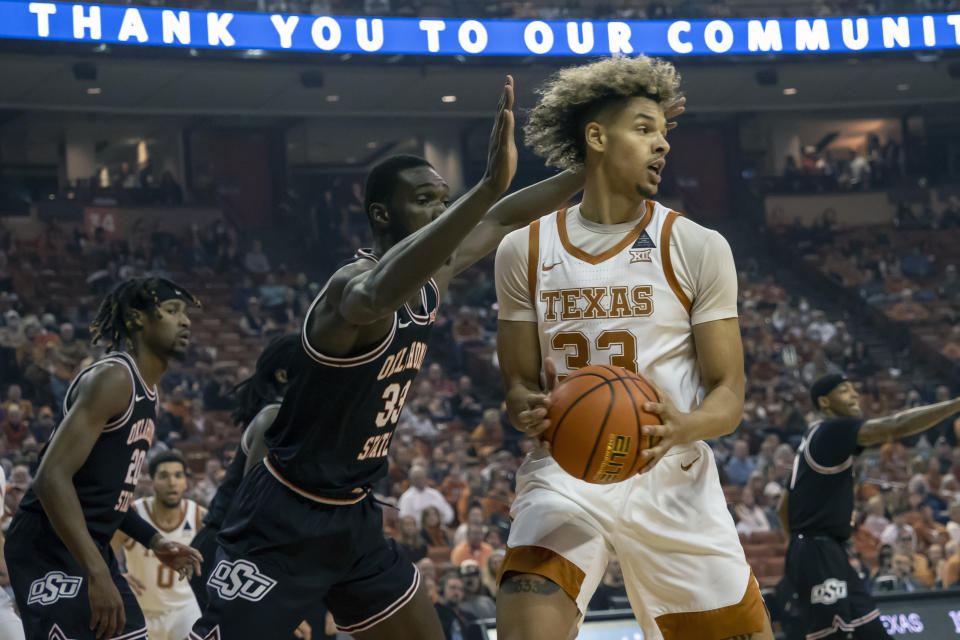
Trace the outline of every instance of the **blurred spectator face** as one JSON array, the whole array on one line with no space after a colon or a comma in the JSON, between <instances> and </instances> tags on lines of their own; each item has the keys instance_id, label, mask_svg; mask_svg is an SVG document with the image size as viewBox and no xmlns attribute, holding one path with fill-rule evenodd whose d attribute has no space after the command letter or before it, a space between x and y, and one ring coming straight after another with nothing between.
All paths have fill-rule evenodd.
<instances>
[{"instance_id":1,"label":"blurred spectator face","mask_svg":"<svg viewBox=\"0 0 960 640\"><path fill-rule=\"evenodd\" d=\"M436 565L429 557L425 557L416 563L416 565L420 573L424 578L428 578L435 581L436 579Z\"/></svg>"},{"instance_id":2,"label":"blurred spectator face","mask_svg":"<svg viewBox=\"0 0 960 640\"><path fill-rule=\"evenodd\" d=\"M412 516L407 516L400 518L400 532L405 536L415 536L419 529L416 519Z\"/></svg>"},{"instance_id":3,"label":"blurred spectator face","mask_svg":"<svg viewBox=\"0 0 960 640\"><path fill-rule=\"evenodd\" d=\"M441 522L439 511L434 507L427 507L423 512L422 519L423 517L423 524L424 528L435 528L440 526Z\"/></svg>"},{"instance_id":4,"label":"blurred spectator face","mask_svg":"<svg viewBox=\"0 0 960 640\"><path fill-rule=\"evenodd\" d=\"M884 504L881 496L873 496L868 502L867 505L868 514L882 517L884 514Z\"/></svg>"},{"instance_id":5,"label":"blurred spectator face","mask_svg":"<svg viewBox=\"0 0 960 640\"><path fill-rule=\"evenodd\" d=\"M71 342L74 340L75 334L73 325L70 323L63 323L60 327L59 333L62 341L65 342Z\"/></svg>"},{"instance_id":6,"label":"blurred spectator face","mask_svg":"<svg viewBox=\"0 0 960 640\"><path fill-rule=\"evenodd\" d=\"M153 479L153 491L156 498L168 509L176 508L180 503L187 486L186 471L182 463L175 461L161 463L156 469Z\"/></svg>"},{"instance_id":7,"label":"blurred spectator face","mask_svg":"<svg viewBox=\"0 0 960 640\"><path fill-rule=\"evenodd\" d=\"M32 479L28 466L22 464L18 464L11 469L9 482L19 484L26 486L31 485Z\"/></svg>"},{"instance_id":8,"label":"blurred spectator face","mask_svg":"<svg viewBox=\"0 0 960 640\"><path fill-rule=\"evenodd\" d=\"M479 568L470 564L470 566L461 568L461 578L463 585L464 597L479 595L481 585Z\"/></svg>"},{"instance_id":9,"label":"blurred spectator face","mask_svg":"<svg viewBox=\"0 0 960 640\"><path fill-rule=\"evenodd\" d=\"M623 579L621 566L617 558L613 558L609 562L606 569L606 573L605 577L606 581L616 584L622 583Z\"/></svg>"},{"instance_id":10,"label":"blurred spectator face","mask_svg":"<svg viewBox=\"0 0 960 640\"><path fill-rule=\"evenodd\" d=\"M944 551L942 546L938 544L933 544L928 547L927 554L932 566L935 568L938 562L944 559Z\"/></svg>"},{"instance_id":11,"label":"blurred spectator face","mask_svg":"<svg viewBox=\"0 0 960 640\"><path fill-rule=\"evenodd\" d=\"M15 514L24 495L29 485L19 483L15 483L11 481L8 485L4 498L4 508L7 513L11 514Z\"/></svg>"},{"instance_id":12,"label":"blurred spectator face","mask_svg":"<svg viewBox=\"0 0 960 640\"><path fill-rule=\"evenodd\" d=\"M412 485L419 490L423 490L426 486L427 482L427 477L425 469L422 467L412 467L409 478Z\"/></svg>"},{"instance_id":13,"label":"blurred spectator face","mask_svg":"<svg viewBox=\"0 0 960 640\"><path fill-rule=\"evenodd\" d=\"M745 507L751 508L755 506L756 504L754 493L749 484L743 488L741 496L741 500Z\"/></svg>"},{"instance_id":14,"label":"blurred spectator face","mask_svg":"<svg viewBox=\"0 0 960 640\"><path fill-rule=\"evenodd\" d=\"M912 559L906 555L898 553L894 555L892 564L893 572L898 578L903 578L911 576L913 572Z\"/></svg>"},{"instance_id":15,"label":"blurred spectator face","mask_svg":"<svg viewBox=\"0 0 960 640\"><path fill-rule=\"evenodd\" d=\"M22 398L22 390L20 386L16 384L11 384L8 389L7 394L7 399L12 403L19 403Z\"/></svg>"},{"instance_id":16,"label":"blurred spectator face","mask_svg":"<svg viewBox=\"0 0 960 640\"><path fill-rule=\"evenodd\" d=\"M435 383L443 381L444 377L442 368L439 363L434 363L429 366L428 371L428 378L430 382Z\"/></svg>"},{"instance_id":17,"label":"blurred spectator face","mask_svg":"<svg viewBox=\"0 0 960 640\"><path fill-rule=\"evenodd\" d=\"M469 395L472 391L472 379L468 376L464 375L459 378L458 384L458 388L460 393L464 395Z\"/></svg>"},{"instance_id":18,"label":"blurred spectator face","mask_svg":"<svg viewBox=\"0 0 960 640\"><path fill-rule=\"evenodd\" d=\"M19 405L13 404L8 405L7 414L7 419L10 424L15 427L19 426L22 420L22 411Z\"/></svg>"},{"instance_id":19,"label":"blurred spectator face","mask_svg":"<svg viewBox=\"0 0 960 640\"><path fill-rule=\"evenodd\" d=\"M473 506L468 510L467 519L468 524L478 525L482 525L484 522L484 516L482 507L478 506Z\"/></svg>"},{"instance_id":20,"label":"blurred spectator face","mask_svg":"<svg viewBox=\"0 0 960 640\"><path fill-rule=\"evenodd\" d=\"M950 399L950 391L948 387L943 385L937 387L935 395L936 402L941 402L946 401Z\"/></svg>"},{"instance_id":21,"label":"blurred spectator face","mask_svg":"<svg viewBox=\"0 0 960 640\"><path fill-rule=\"evenodd\" d=\"M498 410L494 409L489 409L483 412L483 423L485 426L494 427L500 424L500 415Z\"/></svg>"},{"instance_id":22,"label":"blurred spectator face","mask_svg":"<svg viewBox=\"0 0 960 640\"><path fill-rule=\"evenodd\" d=\"M742 460L746 459L748 455L749 451L747 442L743 440L737 440L734 445L733 455L738 458Z\"/></svg>"},{"instance_id":23,"label":"blurred spectator face","mask_svg":"<svg viewBox=\"0 0 960 640\"><path fill-rule=\"evenodd\" d=\"M39 410L37 418L38 427L39 426L44 429L51 429L55 424L55 418L52 410L49 406L44 406Z\"/></svg>"},{"instance_id":24,"label":"blurred spectator face","mask_svg":"<svg viewBox=\"0 0 960 640\"><path fill-rule=\"evenodd\" d=\"M490 555L488 559L488 570L491 576L498 576L504 561L505 555L503 551L496 551Z\"/></svg>"},{"instance_id":25,"label":"blurred spectator face","mask_svg":"<svg viewBox=\"0 0 960 640\"><path fill-rule=\"evenodd\" d=\"M460 604L464 596L464 588L462 580L458 577L448 577L444 582L442 598L445 604L455 607Z\"/></svg>"},{"instance_id":26,"label":"blurred spectator face","mask_svg":"<svg viewBox=\"0 0 960 640\"><path fill-rule=\"evenodd\" d=\"M250 297L247 302L247 309L251 314L255 314L259 312L260 308L260 303L256 297Z\"/></svg>"},{"instance_id":27,"label":"blurred spectator face","mask_svg":"<svg viewBox=\"0 0 960 640\"><path fill-rule=\"evenodd\" d=\"M501 548L503 543L500 537L500 535L496 529L491 528L487 533L484 540L485 542L495 549Z\"/></svg>"},{"instance_id":28,"label":"blurred spectator face","mask_svg":"<svg viewBox=\"0 0 960 640\"><path fill-rule=\"evenodd\" d=\"M205 468L207 477L212 480L216 480L218 472L222 471L222 465L219 459L215 458L209 458L206 462Z\"/></svg>"},{"instance_id":29,"label":"blurred spectator face","mask_svg":"<svg viewBox=\"0 0 960 640\"><path fill-rule=\"evenodd\" d=\"M467 529L467 541L470 547L475 548L480 548L481 544L482 544L484 535L482 526L470 524Z\"/></svg>"}]
</instances>

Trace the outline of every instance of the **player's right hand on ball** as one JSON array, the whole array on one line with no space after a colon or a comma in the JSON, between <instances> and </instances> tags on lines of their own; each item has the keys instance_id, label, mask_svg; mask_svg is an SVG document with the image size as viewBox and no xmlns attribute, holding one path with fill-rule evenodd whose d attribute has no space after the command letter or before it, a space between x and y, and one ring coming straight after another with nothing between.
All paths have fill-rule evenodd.
<instances>
[{"instance_id":1,"label":"player's right hand on ball","mask_svg":"<svg viewBox=\"0 0 960 640\"><path fill-rule=\"evenodd\" d=\"M95 632L97 638L110 638L121 633L126 625L124 604L118 589L109 572L105 569L102 573L91 573L88 578L88 594L91 607L91 620L89 628Z\"/></svg>"},{"instance_id":2,"label":"player's right hand on ball","mask_svg":"<svg viewBox=\"0 0 960 640\"><path fill-rule=\"evenodd\" d=\"M546 393L528 392L523 400L525 408L517 414L516 426L529 437L537 437L550 427L548 415L551 402L550 394L556 387L558 383L557 369L552 359L548 358L544 361L543 369L546 380Z\"/></svg>"}]
</instances>

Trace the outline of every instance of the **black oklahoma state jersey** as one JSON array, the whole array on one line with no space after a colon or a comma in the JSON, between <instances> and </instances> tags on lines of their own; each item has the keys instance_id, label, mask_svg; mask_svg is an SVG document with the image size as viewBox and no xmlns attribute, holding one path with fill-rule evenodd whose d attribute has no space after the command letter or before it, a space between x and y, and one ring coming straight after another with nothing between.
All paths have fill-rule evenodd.
<instances>
[{"instance_id":1,"label":"black oklahoma state jersey","mask_svg":"<svg viewBox=\"0 0 960 640\"><path fill-rule=\"evenodd\" d=\"M790 534L824 535L846 540L851 534L851 521L854 502L854 485L853 470L854 456L863 449L857 445L858 432L865 420L859 417L827 418L812 425L804 436L796 454L791 478L788 508Z\"/></svg>"},{"instance_id":2,"label":"black oklahoma state jersey","mask_svg":"<svg viewBox=\"0 0 960 640\"><path fill-rule=\"evenodd\" d=\"M408 303L394 313L393 325L382 341L359 354L349 357L332 357L320 353L308 343L305 321L302 333L304 349L276 419L264 436L268 448L267 467L274 476L294 490L315 496L370 486L386 474L388 450L402 407L426 356L428 335L434 323L439 302L439 290L432 278L420 291L420 310L413 310ZM360 249L354 259L378 260L372 252ZM322 290L307 312L307 317L323 295Z\"/></svg>"},{"instance_id":3,"label":"black oklahoma state jersey","mask_svg":"<svg viewBox=\"0 0 960 640\"><path fill-rule=\"evenodd\" d=\"M124 352L111 352L79 373L73 380L66 393L63 410L65 416L75 400L75 392L79 380L95 367L105 363L115 363L126 367L133 381L129 405L125 412L107 423L86 460L74 476L73 482L89 532L96 542L107 544L132 505L134 494L147 452L153 441L159 401L155 387L148 388L131 357ZM22 500L20 508L28 512L43 513L43 507L31 487ZM42 461L46 446L39 456Z\"/></svg>"}]
</instances>

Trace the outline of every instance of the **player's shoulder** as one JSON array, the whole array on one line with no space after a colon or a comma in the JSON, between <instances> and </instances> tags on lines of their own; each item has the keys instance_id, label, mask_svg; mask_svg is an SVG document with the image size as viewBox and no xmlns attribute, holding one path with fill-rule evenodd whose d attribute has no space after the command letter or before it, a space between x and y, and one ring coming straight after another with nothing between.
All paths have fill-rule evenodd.
<instances>
[{"instance_id":1,"label":"player's shoulder","mask_svg":"<svg viewBox=\"0 0 960 640\"><path fill-rule=\"evenodd\" d=\"M673 224L672 231L672 240L678 243L683 242L701 246L711 240L717 240L727 243L724 237L717 231L706 227L694 221L682 213L668 208L663 205L658 203L659 207L662 207L664 215L668 215L671 213L676 213Z\"/></svg>"},{"instance_id":2,"label":"player's shoulder","mask_svg":"<svg viewBox=\"0 0 960 640\"><path fill-rule=\"evenodd\" d=\"M95 363L86 370L77 381L75 393L71 394L74 401L82 400L88 402L95 400L99 402L113 402L119 407L128 403L129 395L133 392L134 380L133 374L129 366L122 359L105 359Z\"/></svg>"},{"instance_id":3,"label":"player's shoulder","mask_svg":"<svg viewBox=\"0 0 960 640\"><path fill-rule=\"evenodd\" d=\"M531 235L537 233L540 226L553 222L557 216L557 212L552 213L541 217L528 224L510 232L502 239L497 251L496 258L498 262L509 259L518 259L526 262L529 251Z\"/></svg>"}]
</instances>

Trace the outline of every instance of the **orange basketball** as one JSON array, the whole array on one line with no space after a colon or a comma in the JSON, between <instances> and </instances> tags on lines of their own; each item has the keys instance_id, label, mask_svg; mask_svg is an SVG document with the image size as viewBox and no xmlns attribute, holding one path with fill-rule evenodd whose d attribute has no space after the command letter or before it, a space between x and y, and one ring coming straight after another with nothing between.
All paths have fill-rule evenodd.
<instances>
[{"instance_id":1,"label":"orange basketball","mask_svg":"<svg viewBox=\"0 0 960 640\"><path fill-rule=\"evenodd\" d=\"M650 384L641 376L618 366L596 365L577 370L565 379L552 393L553 403L549 412L550 428L544 432L544 439L550 443L552 456L564 470L576 477L591 483L604 484L619 482L631 477L640 470L642 463L641 452L656 445L660 438L652 436L641 437L641 426L661 423L658 415L643 411L643 404L649 401L658 402L658 396Z\"/></svg>"}]
</instances>

